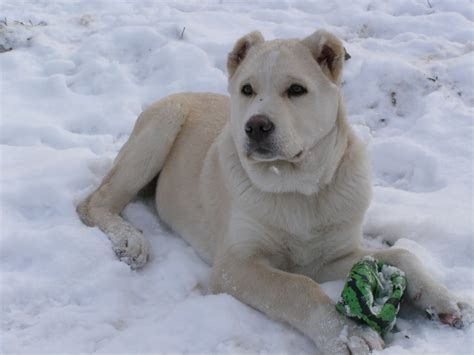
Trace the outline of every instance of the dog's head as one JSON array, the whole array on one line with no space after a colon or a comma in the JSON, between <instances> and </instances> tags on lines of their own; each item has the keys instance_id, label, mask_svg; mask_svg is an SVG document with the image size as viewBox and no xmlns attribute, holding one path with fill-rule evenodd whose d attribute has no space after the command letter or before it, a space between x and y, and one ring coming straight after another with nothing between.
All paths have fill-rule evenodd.
<instances>
[{"instance_id":1,"label":"dog's head","mask_svg":"<svg viewBox=\"0 0 474 355\"><path fill-rule=\"evenodd\" d=\"M253 182L262 190L272 192L298 191L309 194L316 191L318 187L311 188L302 183L301 178L310 179L314 156L312 152L321 140L329 134L336 124L339 102L339 86L344 58L344 49L342 43L333 34L319 30L303 40L281 40L265 41L260 32L251 32L238 40L228 57L229 85L228 89L231 96L231 108L230 121L232 133L241 162Z\"/></svg>"}]
</instances>

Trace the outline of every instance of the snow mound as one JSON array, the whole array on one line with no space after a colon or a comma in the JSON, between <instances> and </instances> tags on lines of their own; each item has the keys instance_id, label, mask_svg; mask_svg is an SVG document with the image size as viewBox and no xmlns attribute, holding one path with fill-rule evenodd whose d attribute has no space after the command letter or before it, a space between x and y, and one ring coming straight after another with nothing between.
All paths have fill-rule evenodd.
<instances>
[{"instance_id":1,"label":"snow mound","mask_svg":"<svg viewBox=\"0 0 474 355\"><path fill-rule=\"evenodd\" d=\"M426 192L438 190L443 187L443 183L438 175L438 165L436 156L424 147L412 142L399 138L389 139L375 143L371 146L371 153L375 176L374 183L378 185L416 192Z\"/></svg>"}]
</instances>

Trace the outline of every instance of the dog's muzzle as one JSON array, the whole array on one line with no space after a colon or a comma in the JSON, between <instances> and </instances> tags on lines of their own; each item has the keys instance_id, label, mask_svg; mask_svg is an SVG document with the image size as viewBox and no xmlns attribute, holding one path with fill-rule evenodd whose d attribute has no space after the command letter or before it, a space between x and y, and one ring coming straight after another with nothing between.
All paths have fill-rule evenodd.
<instances>
[{"instance_id":1,"label":"dog's muzzle","mask_svg":"<svg viewBox=\"0 0 474 355\"><path fill-rule=\"evenodd\" d=\"M245 127L245 131L248 138L250 142L258 144L262 143L270 137L275 129L275 127L273 123L267 116L263 115L254 115L246 122Z\"/></svg>"},{"instance_id":2,"label":"dog's muzzle","mask_svg":"<svg viewBox=\"0 0 474 355\"><path fill-rule=\"evenodd\" d=\"M247 156L255 160L272 160L276 155L275 149L273 146L271 138L275 129L274 123L265 115L252 115L246 123L244 128L247 136L246 147Z\"/></svg>"}]
</instances>

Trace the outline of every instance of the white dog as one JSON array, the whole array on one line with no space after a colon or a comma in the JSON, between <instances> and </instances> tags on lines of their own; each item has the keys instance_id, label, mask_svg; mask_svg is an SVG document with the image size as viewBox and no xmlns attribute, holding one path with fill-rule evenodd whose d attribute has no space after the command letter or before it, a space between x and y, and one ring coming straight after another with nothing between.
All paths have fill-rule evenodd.
<instances>
[{"instance_id":1,"label":"white dog","mask_svg":"<svg viewBox=\"0 0 474 355\"><path fill-rule=\"evenodd\" d=\"M339 315L332 301L317 283L344 278L351 266L363 256L371 255L404 270L408 279L407 297L421 310L431 309L447 324L459 324L461 308L465 307L446 288L434 281L410 252L400 249L371 251L360 248L362 222L371 197L370 167L365 147L352 132L346 120L340 93L340 84L344 55L342 43L330 33L319 31L302 40L281 40L265 41L259 32L252 32L238 40L228 57L229 87L230 97L204 93L186 93L169 96L154 104L140 115L130 137L99 187L77 208L82 220L88 225L97 226L107 234L118 256L133 267L141 267L147 261L148 245L142 234L119 215L135 194L159 174L156 190L157 209L162 220L192 245L204 260L213 266L212 292L226 292L269 316L289 323L312 339L321 351L332 354L366 354L372 349L382 349L383 342L376 332Z\"/></svg>"}]
</instances>

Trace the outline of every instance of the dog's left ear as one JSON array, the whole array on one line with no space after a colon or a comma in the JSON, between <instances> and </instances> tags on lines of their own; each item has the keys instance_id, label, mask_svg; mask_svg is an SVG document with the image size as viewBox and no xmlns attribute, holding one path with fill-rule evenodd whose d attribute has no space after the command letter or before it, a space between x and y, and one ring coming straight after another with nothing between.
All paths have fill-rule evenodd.
<instances>
[{"instance_id":1,"label":"dog's left ear","mask_svg":"<svg viewBox=\"0 0 474 355\"><path fill-rule=\"evenodd\" d=\"M324 74L333 82L339 85L341 80L343 64L345 56L344 48L342 43L335 35L323 30L318 30L300 42L310 50L314 58L320 66Z\"/></svg>"}]
</instances>

